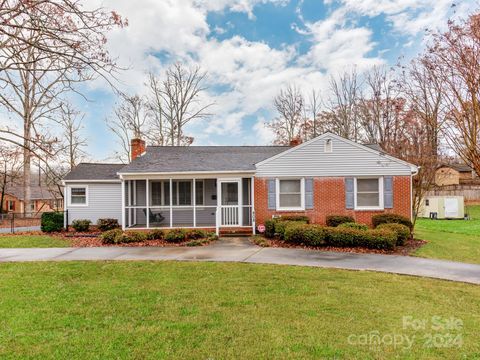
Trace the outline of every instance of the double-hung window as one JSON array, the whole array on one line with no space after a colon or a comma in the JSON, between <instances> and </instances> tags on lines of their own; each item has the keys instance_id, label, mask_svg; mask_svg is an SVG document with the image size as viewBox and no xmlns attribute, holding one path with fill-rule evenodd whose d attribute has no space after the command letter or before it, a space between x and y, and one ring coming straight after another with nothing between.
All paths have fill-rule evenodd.
<instances>
[{"instance_id":1,"label":"double-hung window","mask_svg":"<svg viewBox=\"0 0 480 360\"><path fill-rule=\"evenodd\" d=\"M71 187L70 190L70 205L75 206L86 206L87 204L87 188L88 187L85 186L81 187Z\"/></svg>"},{"instance_id":2,"label":"double-hung window","mask_svg":"<svg viewBox=\"0 0 480 360\"><path fill-rule=\"evenodd\" d=\"M356 203L355 208L374 209L379 209L383 208L383 186L382 178L356 178L356 187L355 199Z\"/></svg>"},{"instance_id":3,"label":"double-hung window","mask_svg":"<svg viewBox=\"0 0 480 360\"><path fill-rule=\"evenodd\" d=\"M9 200L7 201L8 211L14 211L15 209L15 201L11 200Z\"/></svg>"},{"instance_id":4,"label":"double-hung window","mask_svg":"<svg viewBox=\"0 0 480 360\"><path fill-rule=\"evenodd\" d=\"M278 195L277 200L277 209L282 210L304 210L304 188L303 179L277 179L277 191Z\"/></svg>"}]
</instances>

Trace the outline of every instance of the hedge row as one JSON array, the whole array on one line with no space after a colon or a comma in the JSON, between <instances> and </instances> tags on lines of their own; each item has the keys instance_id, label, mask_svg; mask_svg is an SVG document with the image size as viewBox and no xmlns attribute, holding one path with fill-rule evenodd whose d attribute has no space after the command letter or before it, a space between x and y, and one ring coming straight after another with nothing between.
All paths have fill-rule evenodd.
<instances>
[{"instance_id":1,"label":"hedge row","mask_svg":"<svg viewBox=\"0 0 480 360\"><path fill-rule=\"evenodd\" d=\"M149 240L164 240L171 243L179 243L187 241L195 242L192 246L201 244L205 240L216 240L217 238L216 234L198 229L187 230L185 229L174 229L167 231L157 229L146 232L140 231L123 231L117 228L103 232L100 236L101 239L104 244L115 244L124 243L141 242Z\"/></svg>"},{"instance_id":2,"label":"hedge row","mask_svg":"<svg viewBox=\"0 0 480 360\"><path fill-rule=\"evenodd\" d=\"M391 250L395 248L397 240L397 235L393 230L385 229L372 229L366 230L344 227L324 227L316 225L296 224L289 224L286 229L284 237L285 242L296 244L303 244L309 246L358 247L362 247L374 249L378 249Z\"/></svg>"},{"instance_id":3,"label":"hedge row","mask_svg":"<svg viewBox=\"0 0 480 360\"><path fill-rule=\"evenodd\" d=\"M296 244L301 244L309 246L362 247L374 249L391 250L397 246L402 246L411 235L411 230L412 226L410 220L402 216L393 214L383 214L374 216L375 229L369 229L368 225L355 223L353 218L348 216L339 216L335 215L327 217L327 227L308 224L308 219L301 218L291 219L286 219L285 217L272 219L265 222L266 229L265 236L269 238L276 237L289 243Z\"/></svg>"}]
</instances>

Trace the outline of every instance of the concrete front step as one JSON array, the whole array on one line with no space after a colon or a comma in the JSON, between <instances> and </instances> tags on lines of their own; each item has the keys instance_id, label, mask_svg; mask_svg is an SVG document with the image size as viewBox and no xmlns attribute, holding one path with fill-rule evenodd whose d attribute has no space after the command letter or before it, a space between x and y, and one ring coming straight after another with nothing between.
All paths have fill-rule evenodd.
<instances>
[{"instance_id":1,"label":"concrete front step","mask_svg":"<svg viewBox=\"0 0 480 360\"><path fill-rule=\"evenodd\" d=\"M220 237L245 237L252 236L252 228L250 227L247 227L243 228L221 228L220 231Z\"/></svg>"}]
</instances>

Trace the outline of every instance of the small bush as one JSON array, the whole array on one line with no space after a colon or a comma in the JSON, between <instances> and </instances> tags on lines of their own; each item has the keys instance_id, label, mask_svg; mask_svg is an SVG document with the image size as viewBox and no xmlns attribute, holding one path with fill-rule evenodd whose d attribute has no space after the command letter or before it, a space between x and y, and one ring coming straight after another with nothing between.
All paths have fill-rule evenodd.
<instances>
[{"instance_id":1,"label":"small bush","mask_svg":"<svg viewBox=\"0 0 480 360\"><path fill-rule=\"evenodd\" d=\"M367 231L369 237L366 237L364 246L368 248L374 249L387 250L391 250L395 249L396 244L397 240L397 234L393 231L385 229L375 229Z\"/></svg>"},{"instance_id":2,"label":"small bush","mask_svg":"<svg viewBox=\"0 0 480 360\"><path fill-rule=\"evenodd\" d=\"M337 226L340 228L351 228L359 230L368 230L369 228L367 225L363 224L356 223L352 222L346 222L348 223L343 223Z\"/></svg>"},{"instance_id":3,"label":"small bush","mask_svg":"<svg viewBox=\"0 0 480 360\"><path fill-rule=\"evenodd\" d=\"M214 232L208 232L206 235L207 240L210 241L214 241L218 240L218 235Z\"/></svg>"},{"instance_id":4,"label":"small bush","mask_svg":"<svg viewBox=\"0 0 480 360\"><path fill-rule=\"evenodd\" d=\"M385 223L387 224L382 224L377 227L377 229L385 229L393 231L396 233L397 237L396 245L401 246L405 245L406 241L410 238L411 234L410 229L406 226L401 224L395 223Z\"/></svg>"},{"instance_id":5,"label":"small bush","mask_svg":"<svg viewBox=\"0 0 480 360\"><path fill-rule=\"evenodd\" d=\"M209 242L209 240L207 239L194 239L196 240L191 240L186 243L185 245L190 247L197 246L201 246Z\"/></svg>"},{"instance_id":6,"label":"small bush","mask_svg":"<svg viewBox=\"0 0 480 360\"><path fill-rule=\"evenodd\" d=\"M280 240L284 240L285 231L288 226L291 225L296 225L301 224L301 222L293 221L276 221L275 224L275 235L278 236Z\"/></svg>"},{"instance_id":7,"label":"small bush","mask_svg":"<svg viewBox=\"0 0 480 360\"><path fill-rule=\"evenodd\" d=\"M192 229L188 231L187 231L186 235L187 239L197 240L198 239L202 239L207 237L207 235L205 231L200 229Z\"/></svg>"},{"instance_id":8,"label":"small bush","mask_svg":"<svg viewBox=\"0 0 480 360\"><path fill-rule=\"evenodd\" d=\"M327 232L326 239L327 245L338 247L363 247L375 249L391 250L395 248L397 237L395 232L385 229L361 230L345 227L344 228L338 227L335 228L331 227L324 230Z\"/></svg>"},{"instance_id":9,"label":"small bush","mask_svg":"<svg viewBox=\"0 0 480 360\"><path fill-rule=\"evenodd\" d=\"M279 218L277 218L281 221L296 221L300 222L309 223L310 221L309 217L304 215L283 215Z\"/></svg>"},{"instance_id":10,"label":"small bush","mask_svg":"<svg viewBox=\"0 0 480 360\"><path fill-rule=\"evenodd\" d=\"M139 231L130 231L123 233L123 235L120 242L124 243L141 242L145 241L149 238L148 237L147 233Z\"/></svg>"},{"instance_id":11,"label":"small bush","mask_svg":"<svg viewBox=\"0 0 480 360\"><path fill-rule=\"evenodd\" d=\"M375 228L382 224L391 223L396 223L401 224L407 226L410 230L411 232L413 229L413 225L411 221L406 217L401 215L393 214L377 214L379 215L374 215L372 218L372 223Z\"/></svg>"},{"instance_id":12,"label":"small bush","mask_svg":"<svg viewBox=\"0 0 480 360\"><path fill-rule=\"evenodd\" d=\"M276 220L274 219L269 219L265 221L265 231L264 233L265 237L269 238L273 238L275 235L275 226Z\"/></svg>"},{"instance_id":13,"label":"small bush","mask_svg":"<svg viewBox=\"0 0 480 360\"><path fill-rule=\"evenodd\" d=\"M355 221L352 216L336 215L331 215L326 217L326 225L330 227L336 227L344 223L354 223Z\"/></svg>"},{"instance_id":14,"label":"small bush","mask_svg":"<svg viewBox=\"0 0 480 360\"><path fill-rule=\"evenodd\" d=\"M326 234L323 227L312 225L305 224L291 223L286 227L284 237L285 241L290 243L297 244L303 244L309 246L321 246L325 244L325 236Z\"/></svg>"},{"instance_id":15,"label":"small bush","mask_svg":"<svg viewBox=\"0 0 480 360\"><path fill-rule=\"evenodd\" d=\"M123 231L120 229L111 229L113 230L108 230L102 233L100 236L102 243L107 244L116 244L122 242L123 235Z\"/></svg>"},{"instance_id":16,"label":"small bush","mask_svg":"<svg viewBox=\"0 0 480 360\"><path fill-rule=\"evenodd\" d=\"M72 222L72 227L75 231L80 232L84 232L88 231L91 223L91 221L86 219L77 219Z\"/></svg>"},{"instance_id":17,"label":"small bush","mask_svg":"<svg viewBox=\"0 0 480 360\"><path fill-rule=\"evenodd\" d=\"M263 247L268 247L270 246L268 242L263 236L259 235L258 236L254 236L252 239L253 243L258 246Z\"/></svg>"},{"instance_id":18,"label":"small bush","mask_svg":"<svg viewBox=\"0 0 480 360\"><path fill-rule=\"evenodd\" d=\"M164 234L163 230L158 229L154 229L147 233L147 239L150 240L161 240L164 238Z\"/></svg>"},{"instance_id":19,"label":"small bush","mask_svg":"<svg viewBox=\"0 0 480 360\"><path fill-rule=\"evenodd\" d=\"M172 229L174 230L170 230L165 236L165 240L168 242L173 243L178 243L182 242L186 240L186 231L183 229Z\"/></svg>"},{"instance_id":20,"label":"small bush","mask_svg":"<svg viewBox=\"0 0 480 360\"><path fill-rule=\"evenodd\" d=\"M42 214L41 219L41 231L46 232L57 232L62 230L64 225L64 216L62 212L46 212Z\"/></svg>"},{"instance_id":21,"label":"small bush","mask_svg":"<svg viewBox=\"0 0 480 360\"><path fill-rule=\"evenodd\" d=\"M114 229L119 227L119 224L117 219L109 218L100 218L102 219L98 219L97 224L98 229L103 232L104 231L106 231Z\"/></svg>"}]
</instances>

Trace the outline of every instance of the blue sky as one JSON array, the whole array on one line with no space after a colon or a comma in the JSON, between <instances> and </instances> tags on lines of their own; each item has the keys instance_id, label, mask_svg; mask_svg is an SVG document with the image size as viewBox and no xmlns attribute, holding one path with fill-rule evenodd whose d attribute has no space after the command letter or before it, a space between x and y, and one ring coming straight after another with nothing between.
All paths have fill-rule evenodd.
<instances>
[{"instance_id":1,"label":"blue sky","mask_svg":"<svg viewBox=\"0 0 480 360\"><path fill-rule=\"evenodd\" d=\"M189 125L186 132L196 138L194 144L264 144L271 141L271 135L263 123L273 118L272 100L281 87L294 82L308 93L313 87L327 97L329 78L354 67L361 72L375 65L393 66L400 56L408 60L422 49L424 28L441 28L451 16L463 16L473 9L473 2L465 1L456 6L453 14L450 0L261 0L103 0L88 0L86 6L100 5L117 11L129 20L129 27L112 31L109 35L108 48L121 64L130 68L120 75L122 89L131 94L144 94L145 71L151 70L160 74L174 61L199 64L208 74L207 82L209 88L204 100L214 102L212 117ZM84 92L91 101L86 102L76 98L77 106L85 113L84 132L90 142L87 150L92 160L105 160L112 154L117 145L113 134L108 131L105 121L112 114L116 99L109 87L99 81L85 87Z\"/></svg>"}]
</instances>

